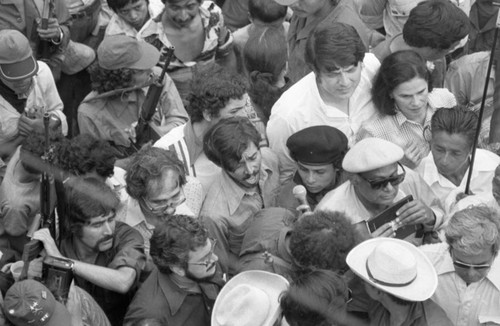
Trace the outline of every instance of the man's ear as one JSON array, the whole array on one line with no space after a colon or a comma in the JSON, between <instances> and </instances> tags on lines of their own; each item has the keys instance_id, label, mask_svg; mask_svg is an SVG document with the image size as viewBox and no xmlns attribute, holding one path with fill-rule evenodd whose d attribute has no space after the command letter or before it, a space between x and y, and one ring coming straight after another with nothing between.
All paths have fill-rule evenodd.
<instances>
[{"instance_id":1,"label":"man's ear","mask_svg":"<svg viewBox=\"0 0 500 326\"><path fill-rule=\"evenodd\" d=\"M172 272L180 276L184 277L186 274L186 273L185 269L180 267L176 265L175 266L171 266L170 268Z\"/></svg>"},{"instance_id":2,"label":"man's ear","mask_svg":"<svg viewBox=\"0 0 500 326\"><path fill-rule=\"evenodd\" d=\"M208 113L208 110L203 110L203 116L206 121L210 122L212 120L212 116L211 118L209 111Z\"/></svg>"}]
</instances>

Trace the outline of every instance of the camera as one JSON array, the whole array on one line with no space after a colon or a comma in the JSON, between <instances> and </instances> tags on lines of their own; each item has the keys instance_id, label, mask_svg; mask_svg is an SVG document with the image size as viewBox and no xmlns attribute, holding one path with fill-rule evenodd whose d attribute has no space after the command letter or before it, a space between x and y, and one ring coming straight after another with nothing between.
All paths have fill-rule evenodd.
<instances>
[{"instance_id":1,"label":"camera","mask_svg":"<svg viewBox=\"0 0 500 326\"><path fill-rule=\"evenodd\" d=\"M52 293L56 299L58 301L64 305L67 303L70 286L73 279L73 268L74 262L68 259L54 257L52 256L48 256L43 260L42 276L43 282L45 285Z\"/></svg>"}]
</instances>

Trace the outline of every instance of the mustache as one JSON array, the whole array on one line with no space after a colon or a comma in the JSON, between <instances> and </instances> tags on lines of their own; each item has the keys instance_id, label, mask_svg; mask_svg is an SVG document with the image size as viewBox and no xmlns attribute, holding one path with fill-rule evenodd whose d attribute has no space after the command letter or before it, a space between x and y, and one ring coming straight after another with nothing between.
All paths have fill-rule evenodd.
<instances>
[{"instance_id":1,"label":"mustache","mask_svg":"<svg viewBox=\"0 0 500 326\"><path fill-rule=\"evenodd\" d=\"M256 171L251 174L245 174L244 179L245 180L246 180L255 176L259 173L259 170Z\"/></svg>"},{"instance_id":2,"label":"mustache","mask_svg":"<svg viewBox=\"0 0 500 326\"><path fill-rule=\"evenodd\" d=\"M115 238L111 235L107 235L109 236L106 236L98 241L97 244L98 245L105 242L109 240L113 240Z\"/></svg>"}]
</instances>

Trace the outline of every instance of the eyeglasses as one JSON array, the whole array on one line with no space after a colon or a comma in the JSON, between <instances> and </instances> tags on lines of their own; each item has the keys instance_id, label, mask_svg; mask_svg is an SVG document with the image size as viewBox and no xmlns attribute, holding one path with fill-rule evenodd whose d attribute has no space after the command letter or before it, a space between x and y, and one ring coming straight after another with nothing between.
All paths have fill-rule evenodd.
<instances>
[{"instance_id":1,"label":"eyeglasses","mask_svg":"<svg viewBox=\"0 0 500 326\"><path fill-rule=\"evenodd\" d=\"M371 180L364 177L360 174L358 174L362 179L369 183L372 189L377 190L383 188L385 188L390 182L392 186L397 186L403 182L404 181L406 172L403 166L399 163L398 162L398 166L402 167L403 173L397 175L381 179Z\"/></svg>"},{"instance_id":2,"label":"eyeglasses","mask_svg":"<svg viewBox=\"0 0 500 326\"><path fill-rule=\"evenodd\" d=\"M183 189L179 189L181 190L173 197L167 200L166 200L164 204L161 204L153 208L149 202L144 198L142 198L142 203L143 201L144 205L150 212L151 213L156 215L167 214L169 209L174 209L186 201L186 199L184 195Z\"/></svg>"},{"instance_id":3,"label":"eyeglasses","mask_svg":"<svg viewBox=\"0 0 500 326\"><path fill-rule=\"evenodd\" d=\"M214 261L213 259L212 259L216 244L217 244L217 239L215 239L209 238L209 241L211 241L211 248L210 252L206 255L207 259L205 261L201 262L188 262L188 264L192 265L205 266L207 270L211 267Z\"/></svg>"}]
</instances>

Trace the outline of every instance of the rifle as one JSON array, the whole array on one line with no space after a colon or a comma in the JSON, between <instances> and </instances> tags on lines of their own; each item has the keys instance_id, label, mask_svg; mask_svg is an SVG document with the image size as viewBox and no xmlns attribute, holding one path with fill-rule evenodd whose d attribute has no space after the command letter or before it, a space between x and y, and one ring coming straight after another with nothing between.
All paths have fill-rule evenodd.
<instances>
[{"instance_id":1,"label":"rifle","mask_svg":"<svg viewBox=\"0 0 500 326\"><path fill-rule=\"evenodd\" d=\"M42 173L40 187L40 214L37 214L28 232L28 236L40 228L49 228L51 235L56 239L56 222L52 213L51 204L51 183L49 171L44 170ZM30 240L24 247L22 257L24 264L19 280L26 279L30 261L37 257L43 248L43 244L38 240ZM50 117L48 113L44 113L43 119L44 129L44 135L45 139L43 161L50 164L52 154L49 142L50 142L50 137L49 133L50 129Z\"/></svg>"},{"instance_id":2,"label":"rifle","mask_svg":"<svg viewBox=\"0 0 500 326\"><path fill-rule=\"evenodd\" d=\"M40 27L43 29L48 29L49 19L52 15L54 9L54 5L53 0L43 0L43 8L41 14L41 20ZM45 60L49 60L51 55L51 45L50 41L46 40L39 40L39 46L40 48L38 52L40 54L40 58ZM37 39L40 36L36 35ZM36 33L36 29L34 32Z\"/></svg>"},{"instance_id":3,"label":"rifle","mask_svg":"<svg viewBox=\"0 0 500 326\"><path fill-rule=\"evenodd\" d=\"M168 67L172 59L174 52L174 47L166 48L164 65L160 75L149 87L145 100L142 105L137 125L135 127L136 139L135 143L131 138L132 147L137 151L141 148L141 146L151 140L157 140L161 137L149 126L149 124L154 114L163 89L163 81Z\"/></svg>"}]
</instances>

